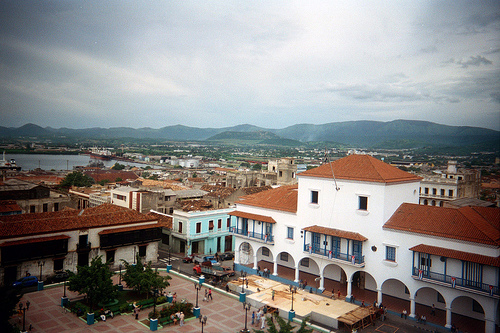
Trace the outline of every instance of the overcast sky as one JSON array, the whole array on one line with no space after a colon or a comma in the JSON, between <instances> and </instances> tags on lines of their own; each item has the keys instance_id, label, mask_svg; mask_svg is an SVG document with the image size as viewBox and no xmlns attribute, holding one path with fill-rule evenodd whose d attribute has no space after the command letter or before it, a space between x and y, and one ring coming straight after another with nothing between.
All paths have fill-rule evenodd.
<instances>
[{"instance_id":1,"label":"overcast sky","mask_svg":"<svg viewBox=\"0 0 500 333\"><path fill-rule=\"evenodd\" d=\"M281 128L300 123L318 124L356 120L390 121L397 119L425 120L450 125L464 125L500 129L500 1L325 1L50 1L21 1L1 0L0 5L0 126L18 127L29 122L42 126L79 128L128 126L157 128L178 124L197 127L224 127L247 123L267 128Z\"/></svg>"}]
</instances>

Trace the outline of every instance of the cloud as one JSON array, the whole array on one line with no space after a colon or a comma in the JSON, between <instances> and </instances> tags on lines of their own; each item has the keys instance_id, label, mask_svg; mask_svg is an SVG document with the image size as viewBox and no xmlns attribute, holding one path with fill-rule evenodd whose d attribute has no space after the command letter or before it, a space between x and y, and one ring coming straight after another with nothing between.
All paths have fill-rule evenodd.
<instances>
[{"instance_id":1,"label":"cloud","mask_svg":"<svg viewBox=\"0 0 500 333\"><path fill-rule=\"evenodd\" d=\"M493 62L489 60L482 56L479 55L475 57L473 56L472 56L467 60L465 61L461 60L457 61L457 64L461 65L464 68L466 68L470 66L491 65L492 63Z\"/></svg>"}]
</instances>

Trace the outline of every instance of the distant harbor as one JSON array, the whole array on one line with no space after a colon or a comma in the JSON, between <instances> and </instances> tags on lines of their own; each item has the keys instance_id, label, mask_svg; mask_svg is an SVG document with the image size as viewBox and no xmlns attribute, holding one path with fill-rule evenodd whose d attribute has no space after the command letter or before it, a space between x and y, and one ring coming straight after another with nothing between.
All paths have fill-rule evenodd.
<instances>
[{"instance_id":1,"label":"distant harbor","mask_svg":"<svg viewBox=\"0 0 500 333\"><path fill-rule=\"evenodd\" d=\"M23 171L33 170L37 168L48 171L53 170L67 170L72 171L75 166L87 166L91 159L89 155L61 155L39 154L6 154L5 156L7 160L14 159L19 167L21 167ZM123 165L128 165L140 167L145 167L148 165L143 163L108 160L100 160L104 165L106 167L111 167L117 162Z\"/></svg>"}]
</instances>

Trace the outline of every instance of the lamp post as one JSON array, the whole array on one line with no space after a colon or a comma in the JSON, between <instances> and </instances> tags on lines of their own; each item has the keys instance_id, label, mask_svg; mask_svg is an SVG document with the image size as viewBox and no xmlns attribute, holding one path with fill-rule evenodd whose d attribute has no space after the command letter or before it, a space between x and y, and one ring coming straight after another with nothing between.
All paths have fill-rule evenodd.
<instances>
[{"instance_id":1,"label":"lamp post","mask_svg":"<svg viewBox=\"0 0 500 333\"><path fill-rule=\"evenodd\" d=\"M245 283L245 281L247 274L242 270L241 269L242 286L242 288L240 294L239 301L243 303L246 302L246 296L244 287Z\"/></svg>"},{"instance_id":2,"label":"lamp post","mask_svg":"<svg viewBox=\"0 0 500 333\"><path fill-rule=\"evenodd\" d=\"M203 333L203 328L205 324L206 326L207 321L207 317L206 315L202 317L200 317L200 321L202 326L201 325L202 329L201 332Z\"/></svg>"},{"instance_id":3,"label":"lamp post","mask_svg":"<svg viewBox=\"0 0 500 333\"><path fill-rule=\"evenodd\" d=\"M194 286L196 290L196 305L194 309L193 310L193 314L194 314L196 318L200 317L200 308L198 304L198 296L199 290L203 289L202 288L202 284L196 283L195 281Z\"/></svg>"},{"instance_id":4,"label":"lamp post","mask_svg":"<svg viewBox=\"0 0 500 333\"><path fill-rule=\"evenodd\" d=\"M123 265L119 264L119 285L121 285L122 271L122 266Z\"/></svg>"},{"instance_id":5,"label":"lamp post","mask_svg":"<svg viewBox=\"0 0 500 333\"><path fill-rule=\"evenodd\" d=\"M40 281L43 281L42 274L42 269L45 263L44 261L40 261L39 260L38 265L40 268Z\"/></svg>"},{"instance_id":6,"label":"lamp post","mask_svg":"<svg viewBox=\"0 0 500 333\"><path fill-rule=\"evenodd\" d=\"M245 302L243 303L243 307L245 310L245 328L239 332L243 333L249 333L249 330L247 328L247 314L251 307L250 303Z\"/></svg>"},{"instance_id":7,"label":"lamp post","mask_svg":"<svg viewBox=\"0 0 500 333\"><path fill-rule=\"evenodd\" d=\"M19 310L23 312L23 327L22 332L24 333L26 332L25 325L25 318L26 308L23 303L19 303Z\"/></svg>"},{"instance_id":8,"label":"lamp post","mask_svg":"<svg viewBox=\"0 0 500 333\"><path fill-rule=\"evenodd\" d=\"M290 290L292 298L291 299L291 311L289 313L289 320L292 321L295 316L295 312L293 306L294 298L294 294L297 293L297 288L291 285L290 286Z\"/></svg>"}]
</instances>

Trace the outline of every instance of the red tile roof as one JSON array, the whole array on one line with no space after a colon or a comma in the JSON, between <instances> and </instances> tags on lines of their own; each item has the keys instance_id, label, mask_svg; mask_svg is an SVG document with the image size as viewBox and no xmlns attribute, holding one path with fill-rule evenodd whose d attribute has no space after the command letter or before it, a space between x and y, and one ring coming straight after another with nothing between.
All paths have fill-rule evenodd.
<instances>
[{"instance_id":1,"label":"red tile roof","mask_svg":"<svg viewBox=\"0 0 500 333\"><path fill-rule=\"evenodd\" d=\"M111 226L126 225L132 223L151 221L155 220L134 210L110 204L103 204L99 206L82 210L77 210L71 209L54 212L0 216L0 239L32 235L39 235L49 233L91 228Z\"/></svg>"},{"instance_id":2,"label":"red tile roof","mask_svg":"<svg viewBox=\"0 0 500 333\"><path fill-rule=\"evenodd\" d=\"M287 186L282 186L277 188L264 191L254 194L246 196L240 197L240 200L235 203L245 205L254 206L276 210L291 212L295 213L297 210L297 193L298 185L289 185Z\"/></svg>"},{"instance_id":3,"label":"red tile roof","mask_svg":"<svg viewBox=\"0 0 500 333\"><path fill-rule=\"evenodd\" d=\"M0 200L0 213L16 212L20 212L23 210L22 209L17 203L15 200Z\"/></svg>"},{"instance_id":4,"label":"red tile roof","mask_svg":"<svg viewBox=\"0 0 500 333\"><path fill-rule=\"evenodd\" d=\"M332 171L336 179L356 180L360 181L385 183L418 181L422 178L399 169L368 155L358 155L354 154L340 159L300 173L298 176L303 177L303 176L325 178L333 178Z\"/></svg>"},{"instance_id":5,"label":"red tile roof","mask_svg":"<svg viewBox=\"0 0 500 333\"><path fill-rule=\"evenodd\" d=\"M270 223L276 223L276 221L271 217L262 215L254 214L238 211L234 211L228 214L230 215L254 220L259 221Z\"/></svg>"},{"instance_id":6,"label":"red tile roof","mask_svg":"<svg viewBox=\"0 0 500 333\"><path fill-rule=\"evenodd\" d=\"M172 229L173 221L171 220L173 220L171 216L167 216L162 214L160 214L153 212L149 212L145 215L153 219L157 219L160 226L168 229Z\"/></svg>"},{"instance_id":7,"label":"red tile roof","mask_svg":"<svg viewBox=\"0 0 500 333\"><path fill-rule=\"evenodd\" d=\"M69 239L70 237L71 236L63 235L57 235L59 236L41 237L33 238L20 240L16 241L7 242L0 244L0 247L19 245L31 243L44 242L63 239Z\"/></svg>"},{"instance_id":8,"label":"red tile roof","mask_svg":"<svg viewBox=\"0 0 500 333\"><path fill-rule=\"evenodd\" d=\"M322 234L327 235L348 239L359 241L366 241L367 239L366 237L360 234L355 232L347 231L331 228L321 226L313 225L315 226L310 226L302 229L305 231L308 231Z\"/></svg>"},{"instance_id":9,"label":"red tile roof","mask_svg":"<svg viewBox=\"0 0 500 333\"><path fill-rule=\"evenodd\" d=\"M161 226L157 223L152 223L154 224L151 224L136 226L127 227L110 229L106 229L98 233L100 235L106 234L119 233L128 231L132 231L150 229L158 228Z\"/></svg>"},{"instance_id":10,"label":"red tile roof","mask_svg":"<svg viewBox=\"0 0 500 333\"><path fill-rule=\"evenodd\" d=\"M139 178L133 171L113 170L97 170L93 171L86 171L83 173L93 178L96 183L100 182L104 180L108 180L110 182L115 182L118 177L122 180L130 179L134 180L138 178Z\"/></svg>"},{"instance_id":11,"label":"red tile roof","mask_svg":"<svg viewBox=\"0 0 500 333\"><path fill-rule=\"evenodd\" d=\"M438 247L422 244L420 244L409 249L409 250L417 252L440 256L466 261L487 265L491 266L500 267L500 257L491 257L478 254L474 253L453 250L446 248Z\"/></svg>"},{"instance_id":12,"label":"red tile roof","mask_svg":"<svg viewBox=\"0 0 500 333\"><path fill-rule=\"evenodd\" d=\"M219 198L224 198L228 197L232 194L238 189L234 188L228 187L213 185L202 185L201 190L209 192L204 196Z\"/></svg>"},{"instance_id":13,"label":"red tile roof","mask_svg":"<svg viewBox=\"0 0 500 333\"><path fill-rule=\"evenodd\" d=\"M384 228L454 239L490 245L500 246L500 208L484 207L463 207L458 209L414 204L407 203L403 203L384 225Z\"/></svg>"}]
</instances>

